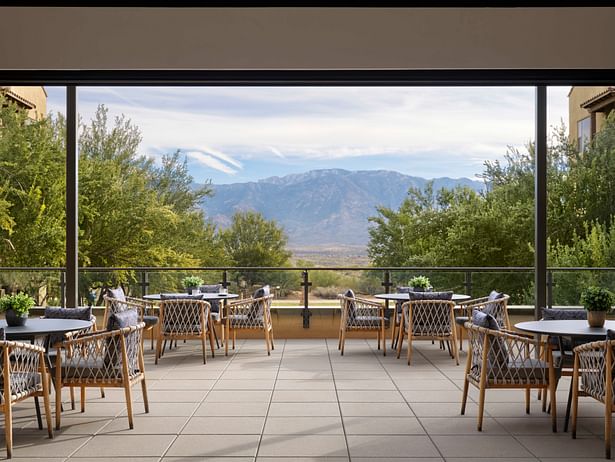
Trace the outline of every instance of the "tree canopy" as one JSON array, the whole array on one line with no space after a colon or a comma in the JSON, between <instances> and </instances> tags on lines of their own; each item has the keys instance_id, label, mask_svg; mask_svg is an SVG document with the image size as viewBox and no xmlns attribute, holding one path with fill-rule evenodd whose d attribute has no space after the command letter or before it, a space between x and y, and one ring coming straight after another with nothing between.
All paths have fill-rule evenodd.
<instances>
[{"instance_id":1,"label":"tree canopy","mask_svg":"<svg viewBox=\"0 0 615 462\"><path fill-rule=\"evenodd\" d=\"M499 266L508 267L533 265L534 207L534 146L530 142L525 151L509 148L502 161L485 162L482 176L486 189L481 193L465 188L435 191L430 183L424 190L410 189L406 198L397 210L379 207L376 216L370 218L371 224L368 254L376 266ZM555 266L615 266L615 232L613 228L615 208L615 184L612 180L615 174L615 114L612 114L586 150L580 153L569 143L563 127L555 130L548 152L548 218L549 264ZM507 274L486 276L479 284L483 291L497 286L515 295L517 301L531 302L531 278ZM567 290L562 287L558 293L562 303L578 303L578 294L583 282L570 286L574 277L568 275Z\"/></svg>"}]
</instances>

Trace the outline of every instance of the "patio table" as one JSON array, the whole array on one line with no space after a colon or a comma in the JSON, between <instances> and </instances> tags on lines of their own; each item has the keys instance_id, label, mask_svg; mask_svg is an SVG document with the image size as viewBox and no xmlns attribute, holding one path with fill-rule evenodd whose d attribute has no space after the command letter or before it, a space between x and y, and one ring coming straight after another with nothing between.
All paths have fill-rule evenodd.
<instances>
[{"instance_id":1,"label":"patio table","mask_svg":"<svg viewBox=\"0 0 615 462\"><path fill-rule=\"evenodd\" d=\"M201 293L202 298L201 299L206 301L213 300L221 300L234 299L240 296L237 294L203 293ZM183 295L187 297L191 296L187 293L166 293L160 294L149 294L142 297L144 299L150 301L161 301L161 295L169 296L178 297Z\"/></svg>"},{"instance_id":2,"label":"patio table","mask_svg":"<svg viewBox=\"0 0 615 462\"><path fill-rule=\"evenodd\" d=\"M409 293L383 293L374 295L375 298L394 301L409 301ZM471 299L471 296L464 294L458 294L454 293L451 300L455 302L461 302L466 301Z\"/></svg>"},{"instance_id":3,"label":"patio table","mask_svg":"<svg viewBox=\"0 0 615 462\"><path fill-rule=\"evenodd\" d=\"M608 329L615 329L615 321L605 321L604 327L590 327L587 320L541 320L537 321L528 321L515 324L515 328L519 330L540 336L545 335L557 337L567 337L592 341L604 340ZM564 427L564 431L567 432L572 396L572 381L568 397Z\"/></svg>"},{"instance_id":4,"label":"patio table","mask_svg":"<svg viewBox=\"0 0 615 462\"><path fill-rule=\"evenodd\" d=\"M53 334L57 334L62 335L68 332L77 331L88 328L92 325L91 321L68 319L59 319L29 318L24 326L8 326L5 319L0 320L0 328L4 329L5 333L6 339L11 341L20 340L26 340L35 343L37 339L42 339L41 346L45 347L45 358L47 363L47 367L51 372L52 366L49 356L49 340ZM43 427L42 419L38 397L35 397L35 406L38 426L41 430Z\"/></svg>"}]
</instances>

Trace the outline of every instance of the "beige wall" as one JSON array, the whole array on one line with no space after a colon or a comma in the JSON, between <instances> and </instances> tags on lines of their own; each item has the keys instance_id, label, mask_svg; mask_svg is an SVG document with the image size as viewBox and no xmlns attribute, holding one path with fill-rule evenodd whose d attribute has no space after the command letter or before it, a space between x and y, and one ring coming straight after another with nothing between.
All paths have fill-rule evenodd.
<instances>
[{"instance_id":1,"label":"beige wall","mask_svg":"<svg viewBox=\"0 0 615 462\"><path fill-rule=\"evenodd\" d=\"M581 107L582 104L600 93L605 91L610 87L604 86L598 86L594 87L572 87L569 97L569 140L576 145L578 136L577 123L590 115L589 111ZM596 112L596 132L600 131L606 119L605 114L601 112Z\"/></svg>"},{"instance_id":2,"label":"beige wall","mask_svg":"<svg viewBox=\"0 0 615 462\"><path fill-rule=\"evenodd\" d=\"M0 7L0 69L320 69L402 68L406 69L529 68L615 68L615 43L610 36L615 17L615 8L416 8L398 9L376 8L219 8L204 9L176 8L36 8Z\"/></svg>"},{"instance_id":3,"label":"beige wall","mask_svg":"<svg viewBox=\"0 0 615 462\"><path fill-rule=\"evenodd\" d=\"M28 110L28 116L33 119L39 119L44 117L47 115L46 110L47 96L46 92L42 86L8 86L7 89L12 92L25 99L34 105L34 108Z\"/></svg>"}]
</instances>

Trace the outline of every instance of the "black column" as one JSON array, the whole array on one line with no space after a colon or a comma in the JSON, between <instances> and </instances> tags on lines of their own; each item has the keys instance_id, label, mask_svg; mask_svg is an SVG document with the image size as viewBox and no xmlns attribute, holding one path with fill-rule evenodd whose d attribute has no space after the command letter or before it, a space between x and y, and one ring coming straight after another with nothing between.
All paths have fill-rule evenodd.
<instances>
[{"instance_id":1,"label":"black column","mask_svg":"<svg viewBox=\"0 0 615 462\"><path fill-rule=\"evenodd\" d=\"M75 86L67 86L66 128L66 302L66 307L78 307L78 302L78 151L78 138L77 95Z\"/></svg>"},{"instance_id":2,"label":"black column","mask_svg":"<svg viewBox=\"0 0 615 462\"><path fill-rule=\"evenodd\" d=\"M535 319L542 317L542 309L547 306L547 86L536 86L536 107L535 128L536 132L535 141L535 258Z\"/></svg>"}]
</instances>

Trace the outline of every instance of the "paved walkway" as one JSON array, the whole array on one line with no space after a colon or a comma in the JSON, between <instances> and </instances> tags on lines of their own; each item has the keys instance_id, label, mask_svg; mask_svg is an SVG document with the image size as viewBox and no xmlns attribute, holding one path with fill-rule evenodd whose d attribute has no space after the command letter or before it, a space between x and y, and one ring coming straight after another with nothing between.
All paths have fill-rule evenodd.
<instances>
[{"instance_id":1,"label":"paved walkway","mask_svg":"<svg viewBox=\"0 0 615 462\"><path fill-rule=\"evenodd\" d=\"M62 428L51 441L35 426L32 400L15 406L14 459L19 460L102 462L106 461L157 462L214 462L411 461L416 462L496 460L502 462L603 460L603 408L587 397L580 402L579 438L575 440L563 433L551 434L549 417L541 412L539 403L533 400L531 416L524 413L524 391L488 391L483 433L476 432L477 391L472 387L466 417L459 416L465 353L461 357L462 365L456 366L448 355L430 342L416 343L413 366L408 367L404 359L397 360L391 351L386 358L373 349L376 340L347 340L345 356L341 357L337 349L337 339L323 340L278 340L271 357L266 356L264 341L241 341L238 349L226 358L221 353L203 366L197 342L182 344L154 365L152 351L145 351L151 414L144 414L137 386L135 390L135 429L128 431L123 391L108 389L104 400L94 388L89 390L86 413L68 410L63 415ZM563 417L568 382L563 380L558 391L559 411Z\"/></svg>"}]
</instances>

